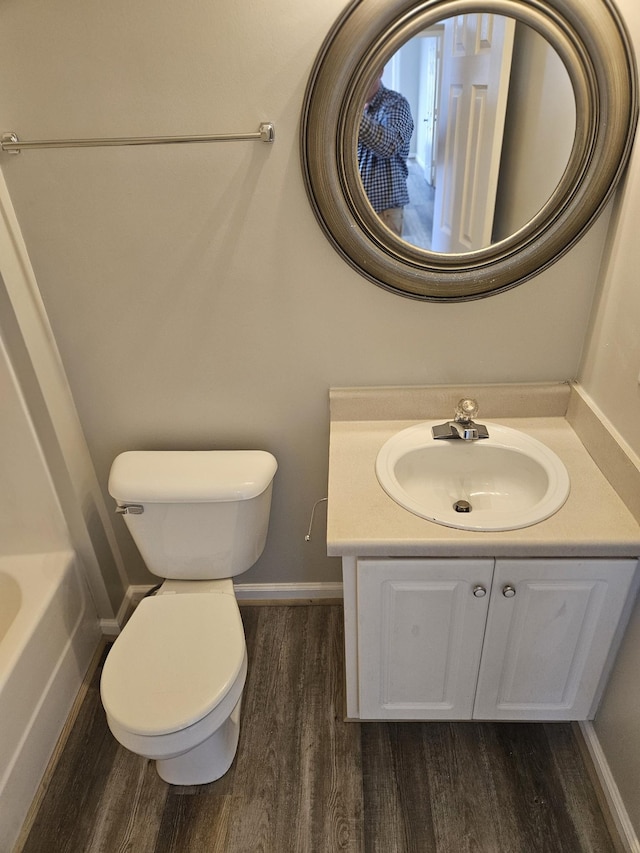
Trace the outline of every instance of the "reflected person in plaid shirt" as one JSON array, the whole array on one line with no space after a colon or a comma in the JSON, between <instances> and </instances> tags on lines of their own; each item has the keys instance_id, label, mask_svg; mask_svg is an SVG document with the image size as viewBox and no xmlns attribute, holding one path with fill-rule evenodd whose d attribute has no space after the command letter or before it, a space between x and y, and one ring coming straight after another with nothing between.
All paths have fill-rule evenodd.
<instances>
[{"instance_id":1,"label":"reflected person in plaid shirt","mask_svg":"<svg viewBox=\"0 0 640 853\"><path fill-rule=\"evenodd\" d=\"M361 179L368 198L373 208L388 228L401 237L403 222L403 208L409 201L407 185L409 145L414 125L408 101L400 94L385 87L381 82L383 68L376 76L367 93L365 106L360 125L358 143L358 162Z\"/></svg>"}]
</instances>

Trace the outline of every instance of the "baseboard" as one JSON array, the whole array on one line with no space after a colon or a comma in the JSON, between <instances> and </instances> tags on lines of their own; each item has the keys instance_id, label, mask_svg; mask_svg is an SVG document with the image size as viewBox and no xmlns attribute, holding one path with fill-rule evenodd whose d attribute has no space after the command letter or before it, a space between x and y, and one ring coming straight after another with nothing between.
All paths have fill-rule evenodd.
<instances>
[{"instance_id":1,"label":"baseboard","mask_svg":"<svg viewBox=\"0 0 640 853\"><path fill-rule=\"evenodd\" d=\"M317 604L331 602L342 601L343 595L343 586L341 582L317 582L319 583L267 584L235 584L234 588L238 601L243 603L272 604L280 603L287 604Z\"/></svg>"},{"instance_id":2,"label":"baseboard","mask_svg":"<svg viewBox=\"0 0 640 853\"><path fill-rule=\"evenodd\" d=\"M235 584L234 589L238 601L244 604L263 605L290 604L295 605L313 605L341 602L343 598L343 586L341 582L316 582L318 583L268 584ZM105 638L116 638L137 605L150 591L154 584L129 586L115 619L100 619L100 627Z\"/></svg>"},{"instance_id":3,"label":"baseboard","mask_svg":"<svg viewBox=\"0 0 640 853\"><path fill-rule=\"evenodd\" d=\"M614 840L620 853L640 853L640 841L632 824L592 723L588 721L582 721L576 724L580 735L579 739L586 755L603 811L610 824L610 830L614 836Z\"/></svg>"}]
</instances>

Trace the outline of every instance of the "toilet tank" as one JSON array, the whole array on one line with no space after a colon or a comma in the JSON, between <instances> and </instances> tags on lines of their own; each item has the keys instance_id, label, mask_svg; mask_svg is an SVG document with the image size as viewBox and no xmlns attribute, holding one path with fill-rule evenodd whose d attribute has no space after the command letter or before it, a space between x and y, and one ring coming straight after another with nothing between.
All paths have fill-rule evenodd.
<instances>
[{"instance_id":1,"label":"toilet tank","mask_svg":"<svg viewBox=\"0 0 640 853\"><path fill-rule=\"evenodd\" d=\"M249 569L257 560L264 549L268 527L273 479L278 464L269 452L253 450L211 451L129 451L121 454L113 461L108 487L149 570L159 577L177 579L212 579L232 577Z\"/></svg>"}]
</instances>

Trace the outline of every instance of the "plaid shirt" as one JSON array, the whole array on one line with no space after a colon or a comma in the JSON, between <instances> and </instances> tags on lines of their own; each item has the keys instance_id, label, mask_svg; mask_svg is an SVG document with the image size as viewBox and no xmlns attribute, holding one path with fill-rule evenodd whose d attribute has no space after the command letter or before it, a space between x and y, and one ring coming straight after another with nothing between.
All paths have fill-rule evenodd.
<instances>
[{"instance_id":1,"label":"plaid shirt","mask_svg":"<svg viewBox=\"0 0 640 853\"><path fill-rule=\"evenodd\" d=\"M360 126L358 144L358 164L365 191L373 208L377 212L390 208L402 207L409 203L407 184L408 171L406 162L409 152L410 140L414 126L408 102L402 95L387 88L380 84L379 90L365 109Z\"/></svg>"}]
</instances>

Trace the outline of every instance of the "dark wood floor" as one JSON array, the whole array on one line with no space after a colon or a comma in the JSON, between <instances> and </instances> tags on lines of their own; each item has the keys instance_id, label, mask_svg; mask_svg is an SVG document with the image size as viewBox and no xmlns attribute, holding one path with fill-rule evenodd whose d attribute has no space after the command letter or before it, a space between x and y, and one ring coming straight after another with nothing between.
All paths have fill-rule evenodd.
<instances>
[{"instance_id":1,"label":"dark wood floor","mask_svg":"<svg viewBox=\"0 0 640 853\"><path fill-rule=\"evenodd\" d=\"M197 787L171 787L159 779L151 762L123 750L110 735L100 703L96 673L22 849L24 853L318 853L349 851L361 853L473 853L607 853L614 850L569 724L413 723L344 723L343 718L342 615L340 606L242 608L250 662L243 708L240 745L233 768L219 782Z\"/></svg>"}]
</instances>

